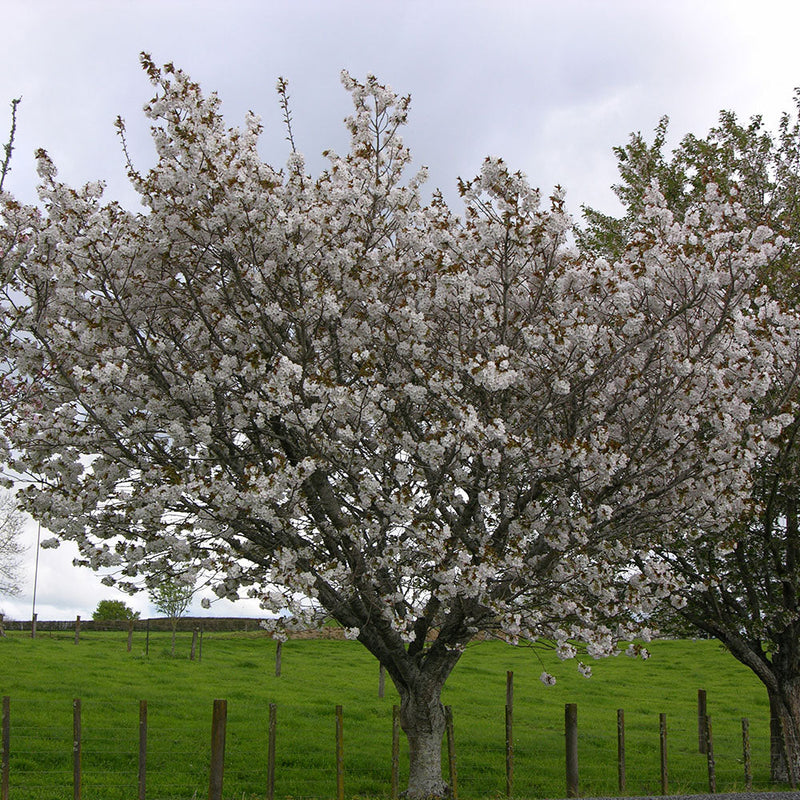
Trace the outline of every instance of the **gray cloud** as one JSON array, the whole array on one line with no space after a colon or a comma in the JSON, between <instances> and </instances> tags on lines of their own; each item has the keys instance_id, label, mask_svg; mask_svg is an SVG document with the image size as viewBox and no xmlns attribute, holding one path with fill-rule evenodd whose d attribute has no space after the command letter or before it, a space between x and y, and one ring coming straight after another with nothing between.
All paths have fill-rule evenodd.
<instances>
[{"instance_id":1,"label":"gray cloud","mask_svg":"<svg viewBox=\"0 0 800 800\"><path fill-rule=\"evenodd\" d=\"M274 88L278 75L289 78L297 140L314 172L323 166L322 149L346 149L348 139L341 123L350 103L338 81L342 67L359 77L371 72L400 92L412 94L411 120L406 136L417 163L430 166L431 182L453 199L456 176L474 176L486 155L499 155L546 192L557 182L566 187L573 214L583 202L609 210L616 208L610 186L617 176L611 149L635 130L651 131L663 114L671 115L673 135L707 130L723 107L745 116L762 112L771 122L792 103L792 89L800 83L800 53L794 41L800 25L800 5L790 0L763 0L758 5L742 0L671 0L666 4L637 0L435 0L236 0L223 4L215 0L6 0L3 5L3 47L0 51L0 137L7 127L7 102L21 94L17 148L8 187L23 200L35 201L34 148L46 147L67 183L107 178L110 196L134 204L113 122L118 113L126 118L133 157L145 168L153 156L140 108L153 92L138 65L138 52L148 50L158 62L173 60L209 90L218 90L229 122L237 125L250 108L265 119L262 153L271 163L282 163L288 152ZM91 573L71 567L71 554L67 549L42 553L39 596L43 613L88 614L109 591ZM23 617L29 614L30 594L15 600L0 597L0 608Z\"/></svg>"}]
</instances>

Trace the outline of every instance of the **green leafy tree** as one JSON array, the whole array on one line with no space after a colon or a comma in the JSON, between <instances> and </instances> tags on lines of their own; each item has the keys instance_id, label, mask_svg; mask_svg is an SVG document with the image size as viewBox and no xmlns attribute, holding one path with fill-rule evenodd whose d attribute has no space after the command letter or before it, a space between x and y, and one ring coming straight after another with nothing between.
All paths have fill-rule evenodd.
<instances>
[{"instance_id":1,"label":"green leafy tree","mask_svg":"<svg viewBox=\"0 0 800 800\"><path fill-rule=\"evenodd\" d=\"M800 783L800 516L800 410L796 363L778 364L781 377L761 402L762 417L781 413L786 421L780 434L774 429L770 447L760 460L751 485L751 501L744 516L733 518L721 537L686 536L682 543L673 542L661 551L683 583L671 596L672 609L697 629L720 640L737 659L754 671L768 691L771 713L771 772L774 780ZM736 201L739 227L755 230L764 225L782 237L778 256L757 271L757 281L768 289L769 301L788 312L796 310L800 301L800 91L793 112L782 115L776 132L769 131L759 116L741 124L733 113L723 111L716 126L704 137L687 135L673 153L665 153L667 119L662 119L650 143L640 134L632 135L628 144L616 149L622 182L615 188L627 214L617 219L586 209L587 224L580 236L584 247L604 257L617 258L641 209L642 191L655 181L666 197L666 205L679 221L687 218L698 199L712 192L724 192Z\"/></svg>"},{"instance_id":2,"label":"green leafy tree","mask_svg":"<svg viewBox=\"0 0 800 800\"><path fill-rule=\"evenodd\" d=\"M140 612L132 610L124 601L111 599L105 599L100 601L92 615L93 620L113 621L122 620L134 620L140 618Z\"/></svg>"},{"instance_id":3,"label":"green leafy tree","mask_svg":"<svg viewBox=\"0 0 800 800\"><path fill-rule=\"evenodd\" d=\"M150 600L160 613L164 614L169 620L172 634L171 641L171 655L175 656L176 634L178 622L184 615L190 604L195 592L195 586L182 583L177 579L161 577L158 581L149 591Z\"/></svg>"}]
</instances>

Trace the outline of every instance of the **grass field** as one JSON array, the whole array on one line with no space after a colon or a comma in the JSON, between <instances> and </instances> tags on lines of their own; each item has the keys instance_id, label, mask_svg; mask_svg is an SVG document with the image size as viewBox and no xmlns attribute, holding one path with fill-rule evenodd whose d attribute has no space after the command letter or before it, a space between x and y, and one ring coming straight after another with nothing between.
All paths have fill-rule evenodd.
<instances>
[{"instance_id":1,"label":"grass field","mask_svg":"<svg viewBox=\"0 0 800 800\"><path fill-rule=\"evenodd\" d=\"M344 707L345 793L350 797L387 797L390 790L391 718L397 695L388 680L384 699L378 699L378 664L356 641L294 640L284 644L282 677L274 677L275 643L261 634L205 634L201 661L189 661L190 633L179 639L176 659L169 656L169 634L151 635L150 655L144 655L144 635L138 636L128 654L125 633L84 633L77 647L71 634L10 634L0 641L0 695L11 696L11 800L56 800L72 798L72 698L81 697L83 713L83 800L112 800L136 797L139 699L148 700L148 798L190 798L207 796L212 700L228 699L225 797L237 800L265 797L268 706L273 701L278 707L276 795L295 798L335 796L335 705ZM768 782L768 710L766 694L756 679L713 641L665 641L652 644L650 661L621 657L593 662L594 676L588 680L579 675L573 662L561 663L549 652L488 642L470 646L450 678L442 700L453 708L460 798L496 798L505 794L504 712L507 670L515 672L515 796L525 798L565 796L564 703L578 703L581 794L587 796L617 794L616 749L616 710L623 707L626 720L628 794L660 794L659 713L667 713L670 794L707 791L706 759L697 752L697 689L706 689L713 728L719 791L743 790L741 717L750 718L755 789L774 788ZM545 687L538 679L544 668L559 679L554 687ZM403 741L401 784L408 763Z\"/></svg>"}]
</instances>

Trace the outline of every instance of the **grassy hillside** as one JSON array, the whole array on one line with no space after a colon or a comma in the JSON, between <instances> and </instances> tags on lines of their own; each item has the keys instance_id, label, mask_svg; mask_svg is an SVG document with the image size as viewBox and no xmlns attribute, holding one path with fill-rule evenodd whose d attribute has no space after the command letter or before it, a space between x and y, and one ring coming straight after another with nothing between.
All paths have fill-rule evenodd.
<instances>
[{"instance_id":1,"label":"grassy hillside","mask_svg":"<svg viewBox=\"0 0 800 800\"><path fill-rule=\"evenodd\" d=\"M268 703L278 704L277 795L283 797L330 797L335 794L334 707L344 706L346 791L347 796L388 797L390 785L391 709L398 697L388 681L385 699L378 699L378 666L358 642L297 640L284 644L282 677L274 677L275 643L260 634L205 634L201 662L188 660L190 636L179 638L178 657L170 659L168 634L151 635L150 656L144 655L144 635L136 636L131 654L126 651L126 634L86 633L77 647L69 634L38 637L14 633L0 640L0 694L11 696L11 796L16 800L71 798L72 698L82 698L84 799L135 797L139 699L149 701L148 798L186 798L206 796L213 698L227 698L229 715L225 781L226 797L248 800L265 795ZM659 713L667 713L671 793L706 791L706 758L697 753L696 690L705 688L714 728L718 789L727 792L743 788L741 717L750 718L755 788L768 788L768 710L765 693L755 678L714 642L656 642L647 662L621 657L593 662L594 676L588 680L579 675L573 662L561 663L549 652L491 642L474 645L466 652L449 681L443 699L454 711L460 795L466 800L501 796L505 793L504 708L507 670L513 670L515 681L515 794L519 797L564 797L564 703L578 703L581 790L584 795L616 794L616 709L626 710L628 794L660 793ZM544 668L559 679L554 687L545 687L538 678Z\"/></svg>"}]
</instances>

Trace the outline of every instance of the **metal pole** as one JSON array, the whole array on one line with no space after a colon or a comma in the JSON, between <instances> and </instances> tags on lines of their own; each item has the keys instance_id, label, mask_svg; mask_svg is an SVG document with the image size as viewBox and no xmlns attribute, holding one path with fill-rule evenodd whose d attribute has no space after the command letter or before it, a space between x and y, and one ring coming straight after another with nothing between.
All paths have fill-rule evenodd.
<instances>
[{"instance_id":1,"label":"metal pole","mask_svg":"<svg viewBox=\"0 0 800 800\"><path fill-rule=\"evenodd\" d=\"M37 539L35 561L34 579L32 603L32 636L35 636L34 630L36 614L35 610L36 604L36 599L38 580L39 557L40 547L41 523L37 522Z\"/></svg>"}]
</instances>

